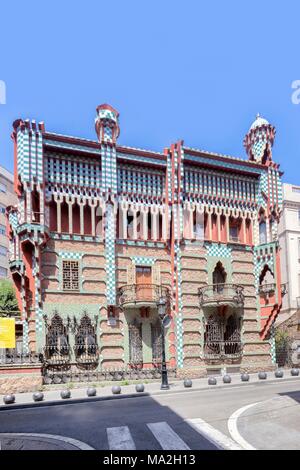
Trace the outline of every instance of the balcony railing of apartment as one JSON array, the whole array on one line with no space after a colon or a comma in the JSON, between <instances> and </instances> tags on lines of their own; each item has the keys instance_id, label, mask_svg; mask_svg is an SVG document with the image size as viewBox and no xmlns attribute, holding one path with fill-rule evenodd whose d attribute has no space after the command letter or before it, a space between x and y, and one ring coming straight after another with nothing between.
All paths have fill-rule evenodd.
<instances>
[{"instance_id":1,"label":"balcony railing of apartment","mask_svg":"<svg viewBox=\"0 0 300 470\"><path fill-rule=\"evenodd\" d=\"M134 305L140 306L145 305L157 304L160 298L164 298L166 302L167 306L167 311L170 310L171 300L170 292L168 287L154 284L133 284L123 286L118 289L117 297L118 305L122 307Z\"/></svg>"},{"instance_id":2,"label":"balcony railing of apartment","mask_svg":"<svg viewBox=\"0 0 300 470\"><path fill-rule=\"evenodd\" d=\"M271 294L275 292L276 286L276 284L274 283L270 283L268 284L264 284L260 285L258 291L259 289L259 294L263 294L263 295L267 294Z\"/></svg>"},{"instance_id":3,"label":"balcony railing of apartment","mask_svg":"<svg viewBox=\"0 0 300 470\"><path fill-rule=\"evenodd\" d=\"M214 284L199 288L199 296L200 306L219 304L227 305L228 304L233 304L237 306L243 305L244 301L243 286L236 284Z\"/></svg>"}]
</instances>

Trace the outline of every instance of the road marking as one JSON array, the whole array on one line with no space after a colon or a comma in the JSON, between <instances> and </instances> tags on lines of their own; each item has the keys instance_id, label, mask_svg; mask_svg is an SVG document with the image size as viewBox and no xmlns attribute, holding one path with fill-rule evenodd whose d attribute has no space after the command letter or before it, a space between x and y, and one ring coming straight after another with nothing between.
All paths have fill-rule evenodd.
<instances>
[{"instance_id":1,"label":"road marking","mask_svg":"<svg viewBox=\"0 0 300 470\"><path fill-rule=\"evenodd\" d=\"M95 450L94 448L83 442L69 437L58 435L47 434L31 433L0 433L0 438L6 437L10 438L17 437L31 438L29 437L61 441L72 445L78 448L78 450Z\"/></svg>"},{"instance_id":2,"label":"road marking","mask_svg":"<svg viewBox=\"0 0 300 470\"><path fill-rule=\"evenodd\" d=\"M231 415L228 420L228 429L232 437L243 449L248 450L256 450L256 448L254 447L243 438L239 432L238 429L237 423L239 418L244 412L250 408L255 406L262 402L256 402L251 404L250 404L240 408Z\"/></svg>"},{"instance_id":3,"label":"road marking","mask_svg":"<svg viewBox=\"0 0 300 470\"><path fill-rule=\"evenodd\" d=\"M147 423L147 426L153 434L156 439L159 443L163 450L191 450L186 444L173 430L166 422L158 422L156 423Z\"/></svg>"},{"instance_id":4,"label":"road marking","mask_svg":"<svg viewBox=\"0 0 300 470\"><path fill-rule=\"evenodd\" d=\"M244 450L241 446L220 431L215 428L205 421L199 418L193 419L186 419L185 421L199 433L203 436L215 446L221 450Z\"/></svg>"},{"instance_id":5,"label":"road marking","mask_svg":"<svg viewBox=\"0 0 300 470\"><path fill-rule=\"evenodd\" d=\"M107 433L109 448L111 450L136 450L136 447L129 430L128 426L124 426L118 427L107 428Z\"/></svg>"}]
</instances>

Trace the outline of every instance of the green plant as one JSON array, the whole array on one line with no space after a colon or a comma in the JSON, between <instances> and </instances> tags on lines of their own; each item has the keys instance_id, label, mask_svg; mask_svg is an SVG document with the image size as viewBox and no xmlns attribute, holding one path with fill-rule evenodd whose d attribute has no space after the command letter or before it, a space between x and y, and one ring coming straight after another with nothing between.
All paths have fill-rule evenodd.
<instances>
[{"instance_id":1,"label":"green plant","mask_svg":"<svg viewBox=\"0 0 300 470\"><path fill-rule=\"evenodd\" d=\"M16 315L20 314L14 288L12 282L8 280L4 279L0 281L0 316L4 317L9 316Z\"/></svg>"},{"instance_id":2,"label":"green plant","mask_svg":"<svg viewBox=\"0 0 300 470\"><path fill-rule=\"evenodd\" d=\"M127 380L125 380L121 382L121 385L129 385L129 381Z\"/></svg>"}]
</instances>

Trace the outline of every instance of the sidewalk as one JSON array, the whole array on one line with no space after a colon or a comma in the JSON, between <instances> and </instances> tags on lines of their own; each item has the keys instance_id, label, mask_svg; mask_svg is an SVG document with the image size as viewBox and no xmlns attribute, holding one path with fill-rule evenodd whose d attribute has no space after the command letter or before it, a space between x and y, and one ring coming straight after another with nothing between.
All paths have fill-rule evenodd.
<instances>
[{"instance_id":1,"label":"sidewalk","mask_svg":"<svg viewBox=\"0 0 300 470\"><path fill-rule=\"evenodd\" d=\"M5 405L3 402L3 395L0 395L0 411L4 409L9 409L32 406L32 407L49 405L53 405L82 402L127 398L141 396L165 394L170 393L179 393L198 390L212 389L223 387L230 387L245 386L256 383L273 383L292 380L299 380L300 385L300 376L292 377L289 370L284 370L284 378L275 378L274 372L269 372L266 380L259 380L257 374L250 374L250 378L249 382L242 382L239 374L231 374L231 384L224 384L222 380L222 376L216 376L217 380L217 385L208 385L208 378L194 379L192 388L185 388L182 380L170 379L170 391L160 390L160 382L154 382L145 384L145 389L143 393L137 393L135 389L135 384L125 385L121 386L121 395L112 395L112 384L109 385L96 387L97 393L97 397L87 397L86 392L88 386L86 385L82 388L77 388L71 389L71 399L61 399L60 395L60 391L68 388L67 385L62 386L60 390L44 391L44 402L34 402L32 397L33 393L19 393L15 394L15 403L11 405ZM117 381L114 385L118 385Z\"/></svg>"}]
</instances>

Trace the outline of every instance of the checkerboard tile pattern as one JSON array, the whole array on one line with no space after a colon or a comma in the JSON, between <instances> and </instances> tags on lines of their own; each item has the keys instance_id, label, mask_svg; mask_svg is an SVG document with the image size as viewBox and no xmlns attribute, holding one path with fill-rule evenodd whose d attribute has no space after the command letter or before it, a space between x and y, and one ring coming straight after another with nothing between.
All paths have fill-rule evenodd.
<instances>
[{"instance_id":1,"label":"checkerboard tile pattern","mask_svg":"<svg viewBox=\"0 0 300 470\"><path fill-rule=\"evenodd\" d=\"M212 243L210 244L205 244L205 246L207 249L207 256L221 257L226 258L231 258L232 253L231 252L231 248L223 244Z\"/></svg>"},{"instance_id":2,"label":"checkerboard tile pattern","mask_svg":"<svg viewBox=\"0 0 300 470\"><path fill-rule=\"evenodd\" d=\"M132 256L134 257L131 257L132 262L136 265L152 266L155 264L156 258L148 257Z\"/></svg>"}]
</instances>

